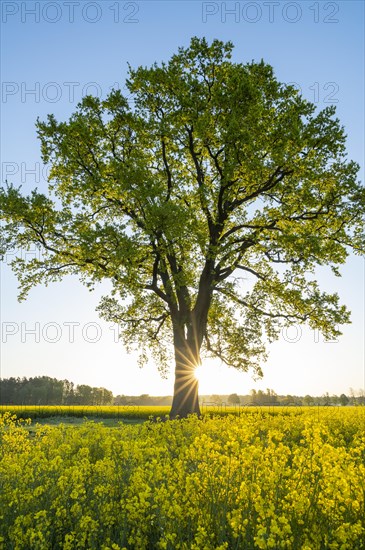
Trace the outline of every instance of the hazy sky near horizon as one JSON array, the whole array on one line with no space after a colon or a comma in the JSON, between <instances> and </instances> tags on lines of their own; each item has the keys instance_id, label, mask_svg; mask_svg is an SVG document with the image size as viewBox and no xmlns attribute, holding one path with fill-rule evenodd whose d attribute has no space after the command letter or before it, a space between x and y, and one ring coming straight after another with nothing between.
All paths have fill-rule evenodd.
<instances>
[{"instance_id":1,"label":"hazy sky near horizon","mask_svg":"<svg viewBox=\"0 0 365 550\"><path fill-rule=\"evenodd\" d=\"M1 159L2 179L22 186L25 194L35 187L42 191L46 190L47 170L42 166L34 122L52 112L60 120L68 119L85 93L105 97L113 87L123 88L129 62L133 67L168 60L179 46L187 46L192 36L230 40L235 44L233 60L243 62L264 60L272 65L279 80L296 84L306 98L315 103L319 109L334 104L348 135L348 155L361 165L360 179L364 181L364 4L360 1L245 1L241 2L77 0L37 1L2 1L1 75L2 85L1 108ZM63 282L33 289L26 302L17 303L17 281L8 266L11 257L9 253L1 264L1 377L46 375L110 389L116 394L173 394L173 376L163 381L154 365L139 370L135 355L126 353L121 343L117 341L117 328L101 320L95 311L101 296L108 291L108 284L101 285L92 294L74 277L67 277ZM352 312L352 324L343 328L344 335L336 342L324 342L323 336L297 325L282 333L280 340L269 347L269 360L263 365L264 379L254 382L251 373L239 373L214 362L206 366L200 384L200 393L245 393L252 389L272 388L279 394L304 394L340 393L364 387L364 260L351 255L342 270L343 278L337 279L325 272L319 274L323 289L337 292Z\"/></svg>"}]
</instances>

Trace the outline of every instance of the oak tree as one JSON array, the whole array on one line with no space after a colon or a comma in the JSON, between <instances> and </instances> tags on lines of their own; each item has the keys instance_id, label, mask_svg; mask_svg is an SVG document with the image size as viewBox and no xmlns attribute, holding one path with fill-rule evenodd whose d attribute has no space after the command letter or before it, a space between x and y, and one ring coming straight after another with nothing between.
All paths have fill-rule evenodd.
<instances>
[{"instance_id":1,"label":"oak tree","mask_svg":"<svg viewBox=\"0 0 365 550\"><path fill-rule=\"evenodd\" d=\"M345 134L331 105L320 112L292 86L278 82L271 66L262 61L243 64L231 60L233 44L193 38L188 48L181 48L167 63L128 70L128 98L115 89L104 99L85 97L67 122L58 122L53 115L37 123L43 160L51 165L49 194L34 191L27 197L9 183L2 189L3 249L38 246L44 251L40 258L17 257L11 264L20 282L22 300L33 285L59 280L66 274L75 274L90 288L104 279L111 281L111 293L102 299L98 309L102 317L121 325L121 336L126 346L138 346L142 362L152 356L163 371L175 360L175 383L171 418L199 412L198 391L194 370L204 356L216 357L231 366L246 372L250 367L260 376L266 343L276 339L283 325L306 323L330 339L340 334L338 325L349 322L349 313L336 295L321 290L316 280L316 267L328 265L336 276L350 251L363 252L362 218L364 214L364 192L357 179L358 165L346 157Z\"/></svg>"}]
</instances>

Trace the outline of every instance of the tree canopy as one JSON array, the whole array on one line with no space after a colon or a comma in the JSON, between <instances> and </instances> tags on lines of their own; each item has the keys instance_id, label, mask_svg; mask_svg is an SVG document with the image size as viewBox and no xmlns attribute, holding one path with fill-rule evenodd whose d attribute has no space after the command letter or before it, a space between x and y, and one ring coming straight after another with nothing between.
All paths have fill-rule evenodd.
<instances>
[{"instance_id":1,"label":"tree canopy","mask_svg":"<svg viewBox=\"0 0 365 550\"><path fill-rule=\"evenodd\" d=\"M175 357L176 378L172 417L199 411L194 370L202 355L221 358L226 364L245 371L251 368L260 376L266 343L277 338L282 326L303 321L330 338L340 334L339 325L349 322L349 313L337 295L320 290L315 271L318 266L330 266L335 276L351 251L363 253L364 191L357 179L358 164L347 158L345 144L346 136L332 106L319 111L292 86L278 82L272 67L264 62L237 63L231 60L233 44L193 38L188 48L181 48L168 62L147 67L129 68L128 98L115 89L104 100L87 95L67 122L58 122L53 115L36 123L44 161L51 164L49 194L34 191L27 197L11 184L1 190L1 209L4 227L2 248L40 246L43 256L29 260L19 257L12 262L24 298L33 285L58 280L65 274L77 274L89 288L107 278L113 287L97 308L105 319L119 323L125 346L137 345L143 363L151 353L163 372Z\"/></svg>"}]
</instances>

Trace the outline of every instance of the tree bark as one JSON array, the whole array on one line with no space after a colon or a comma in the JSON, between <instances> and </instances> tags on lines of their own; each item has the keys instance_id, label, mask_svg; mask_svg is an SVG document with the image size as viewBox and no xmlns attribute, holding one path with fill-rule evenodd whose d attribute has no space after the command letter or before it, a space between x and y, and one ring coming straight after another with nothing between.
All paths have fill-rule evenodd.
<instances>
[{"instance_id":1,"label":"tree bark","mask_svg":"<svg viewBox=\"0 0 365 550\"><path fill-rule=\"evenodd\" d=\"M195 375L195 370L201 363L200 352L206 328L208 313L212 296L212 288L214 262L207 260L199 283L199 290L196 302L192 311L184 311L183 315L172 312L175 355L175 377L174 392L172 406L170 413L170 418L184 418L191 414L201 415L200 411L198 395L198 381ZM186 296L183 295L181 301L182 307L186 302Z\"/></svg>"},{"instance_id":2,"label":"tree bark","mask_svg":"<svg viewBox=\"0 0 365 550\"><path fill-rule=\"evenodd\" d=\"M199 353L188 343L186 339L175 335L175 379L173 400L170 415L170 419L181 418L185 418L190 414L195 414L201 416L198 395L198 381L195 375L195 370L200 362Z\"/></svg>"}]
</instances>

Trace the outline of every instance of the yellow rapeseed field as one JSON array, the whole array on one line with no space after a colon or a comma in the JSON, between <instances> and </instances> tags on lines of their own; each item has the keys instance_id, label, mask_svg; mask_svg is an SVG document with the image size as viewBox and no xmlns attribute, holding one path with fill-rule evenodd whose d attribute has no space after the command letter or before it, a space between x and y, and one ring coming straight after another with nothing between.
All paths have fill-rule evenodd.
<instances>
[{"instance_id":1,"label":"yellow rapeseed field","mask_svg":"<svg viewBox=\"0 0 365 550\"><path fill-rule=\"evenodd\" d=\"M200 550L261 549L320 550L324 549L365 550L365 408L353 408L287 410L274 414L264 410L240 415L194 417L180 421L152 422L111 428L89 421L79 426L38 426L30 436L27 421L18 420L10 413L4 413L0 418L0 548L7 550L74 550L169 549Z\"/></svg>"},{"instance_id":2,"label":"yellow rapeseed field","mask_svg":"<svg viewBox=\"0 0 365 550\"><path fill-rule=\"evenodd\" d=\"M131 404L118 406L114 405L106 406L80 405L0 405L0 415L8 411L20 418L28 419L26 418L38 419L55 417L92 418L113 418L117 419L126 418L147 419L151 416L164 416L168 414L171 408L170 406L164 406L160 407L152 406L142 406L132 403Z\"/></svg>"}]
</instances>

